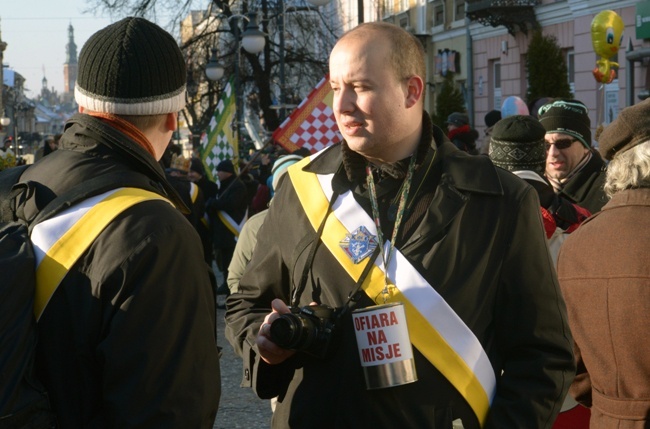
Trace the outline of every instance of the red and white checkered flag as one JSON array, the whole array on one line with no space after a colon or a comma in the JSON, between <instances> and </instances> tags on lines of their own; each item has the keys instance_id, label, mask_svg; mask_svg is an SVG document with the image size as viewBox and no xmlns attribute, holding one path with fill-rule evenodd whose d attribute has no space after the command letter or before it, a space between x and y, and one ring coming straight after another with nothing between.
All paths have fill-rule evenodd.
<instances>
[{"instance_id":1,"label":"red and white checkered flag","mask_svg":"<svg viewBox=\"0 0 650 429\"><path fill-rule=\"evenodd\" d=\"M329 77L327 74L310 93L272 135L273 139L290 153L301 147L307 148L313 153L342 140L334 115L332 108L333 92L329 83Z\"/></svg>"}]
</instances>

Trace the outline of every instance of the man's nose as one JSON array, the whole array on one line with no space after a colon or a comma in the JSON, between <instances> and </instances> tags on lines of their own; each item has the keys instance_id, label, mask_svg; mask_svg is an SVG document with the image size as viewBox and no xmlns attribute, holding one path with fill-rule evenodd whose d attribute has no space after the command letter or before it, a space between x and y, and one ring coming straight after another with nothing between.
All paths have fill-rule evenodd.
<instances>
[{"instance_id":1,"label":"man's nose","mask_svg":"<svg viewBox=\"0 0 650 429\"><path fill-rule=\"evenodd\" d=\"M343 114L352 112L355 108L355 94L353 89L342 88L337 92L335 93L333 101L333 108L335 112L343 113Z\"/></svg>"}]
</instances>

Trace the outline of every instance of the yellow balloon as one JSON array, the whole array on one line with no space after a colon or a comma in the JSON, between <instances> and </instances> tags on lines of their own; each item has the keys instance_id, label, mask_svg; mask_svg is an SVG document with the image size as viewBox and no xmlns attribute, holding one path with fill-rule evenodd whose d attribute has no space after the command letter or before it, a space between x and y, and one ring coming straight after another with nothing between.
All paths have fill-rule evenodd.
<instances>
[{"instance_id":1,"label":"yellow balloon","mask_svg":"<svg viewBox=\"0 0 650 429\"><path fill-rule=\"evenodd\" d=\"M592 21L591 26L591 30L592 42L595 53L601 57L597 62L597 66L593 72L594 76L598 82L609 83L615 78L615 71L611 67L618 67L618 63L608 60L618 53L623 41L623 33L625 26L622 19L616 12L610 10L606 10L597 14Z\"/></svg>"}]
</instances>

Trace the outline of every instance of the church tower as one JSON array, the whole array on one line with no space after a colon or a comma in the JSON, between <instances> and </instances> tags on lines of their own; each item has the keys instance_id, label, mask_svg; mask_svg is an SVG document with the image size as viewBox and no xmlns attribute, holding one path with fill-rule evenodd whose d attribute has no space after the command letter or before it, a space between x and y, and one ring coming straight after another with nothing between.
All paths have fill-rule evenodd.
<instances>
[{"instance_id":1,"label":"church tower","mask_svg":"<svg viewBox=\"0 0 650 429\"><path fill-rule=\"evenodd\" d=\"M66 46L66 60L64 64L64 95L66 95L74 97L74 89L77 76L78 67L77 56L77 47L74 41L74 30L72 25L70 24L68 28L68 34L69 38L68 43Z\"/></svg>"}]
</instances>

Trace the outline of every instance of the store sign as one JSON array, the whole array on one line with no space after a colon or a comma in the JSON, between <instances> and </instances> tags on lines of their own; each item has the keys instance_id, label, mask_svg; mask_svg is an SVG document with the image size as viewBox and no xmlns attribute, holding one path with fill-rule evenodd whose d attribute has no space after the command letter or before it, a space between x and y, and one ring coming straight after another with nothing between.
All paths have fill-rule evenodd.
<instances>
[{"instance_id":1,"label":"store sign","mask_svg":"<svg viewBox=\"0 0 650 429\"><path fill-rule=\"evenodd\" d=\"M650 39L650 1L644 1L636 4L636 39Z\"/></svg>"}]
</instances>

